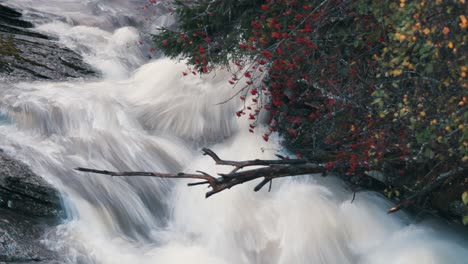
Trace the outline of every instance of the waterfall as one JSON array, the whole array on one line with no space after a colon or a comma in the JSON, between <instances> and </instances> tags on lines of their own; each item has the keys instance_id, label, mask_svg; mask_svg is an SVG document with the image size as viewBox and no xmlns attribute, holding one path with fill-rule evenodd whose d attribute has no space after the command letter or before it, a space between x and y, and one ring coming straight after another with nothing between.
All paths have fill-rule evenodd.
<instances>
[{"instance_id":1,"label":"waterfall","mask_svg":"<svg viewBox=\"0 0 468 264\"><path fill-rule=\"evenodd\" d=\"M44 243L61 255L66 263L156 263L175 264L179 263L230 264L250 263L267 264L312 263L383 263L466 263L468 259L468 238L456 230L435 220L417 221L401 212L387 216L386 211L393 204L374 192L359 192L351 203L353 193L337 179L312 175L274 181L272 191L252 192L253 184L246 184L205 199L205 187L187 187L185 180L176 181L147 178L118 178L74 172L73 167L86 167L111 170L137 170L170 172L203 170L214 174L230 168L216 167L211 159L200 154L201 146L210 147L223 158L240 160L258 158L271 159L280 148L277 137L265 143L259 135L248 133L246 118L238 119L235 114L242 104L236 100L217 105L237 92L226 82L230 75L222 70L203 76L195 75L181 76L186 69L185 63L166 59L148 59L148 45L146 33L156 25L169 25L174 18L162 11L149 20L145 19L148 15L142 7L147 1L73 0L16 0L7 4L23 10L39 31L58 37L60 43L81 54L87 62L102 72L102 78L76 79L64 82L44 81L38 82L0 83L0 147L30 165L32 169L60 190L69 219L45 235Z\"/></svg>"}]
</instances>

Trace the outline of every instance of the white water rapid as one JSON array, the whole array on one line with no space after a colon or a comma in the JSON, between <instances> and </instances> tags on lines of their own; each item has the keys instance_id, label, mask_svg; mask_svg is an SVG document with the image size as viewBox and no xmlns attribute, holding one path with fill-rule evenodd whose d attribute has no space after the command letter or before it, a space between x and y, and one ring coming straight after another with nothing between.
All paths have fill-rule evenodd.
<instances>
[{"instance_id":1,"label":"white water rapid","mask_svg":"<svg viewBox=\"0 0 468 264\"><path fill-rule=\"evenodd\" d=\"M38 30L59 37L60 42L83 55L86 61L102 72L102 78L61 82L0 83L0 147L17 158L24 161L61 191L68 215L67 221L46 234L43 242L52 249L58 251L65 263L130 264L156 263L161 264L195 263L212 264L299 264L312 263L413 264L418 263L459 264L468 263L468 239L465 235L434 220L416 221L402 213L387 215L385 210L392 206L385 198L371 192L357 193L355 201L351 203L352 194L337 179L312 176L274 181L272 192L254 192L248 183L205 200L203 187L186 187L186 181L170 181L147 178L115 178L74 172L76 166L113 170L188 171L220 172L225 168L215 167L211 159L200 155L200 148L207 145L225 159L274 158L275 150L280 148L274 138L267 144L260 136L248 133L246 119L237 119L234 113L240 103L233 100L220 106L215 104L229 97L233 92L226 80L227 74L220 72L206 76L182 76L185 65L166 59L148 61L147 45L137 43L146 37L142 32L172 21L170 16L155 15L149 22L142 8L146 1L104 0L14 0L3 3L22 10L37 26Z\"/></svg>"}]
</instances>

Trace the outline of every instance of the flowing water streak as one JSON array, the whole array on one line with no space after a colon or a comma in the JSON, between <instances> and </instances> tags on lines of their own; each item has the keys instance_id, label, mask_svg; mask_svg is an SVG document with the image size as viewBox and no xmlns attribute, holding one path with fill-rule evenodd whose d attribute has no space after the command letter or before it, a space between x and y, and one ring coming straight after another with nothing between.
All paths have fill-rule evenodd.
<instances>
[{"instance_id":1,"label":"flowing water streak","mask_svg":"<svg viewBox=\"0 0 468 264\"><path fill-rule=\"evenodd\" d=\"M196 187L188 188L185 183L146 178L111 178L74 172L72 168L81 166L119 170L193 171L198 169L214 173L228 168L216 168L210 159L199 155L200 146L210 146L223 158L237 159L274 158L272 149L279 149L276 138L267 143L258 136L247 133L247 119L237 120L234 114L241 103L234 100L218 107L213 104L231 96L232 92L226 81L226 73L220 72L203 77L193 76L182 77L183 65L166 59L145 63L145 54L136 43L141 37L138 29L132 26L144 27L131 10L134 6L127 1L86 1L58 1L52 6L49 1L16 0L15 5L24 8L37 8L45 19L38 21L40 30L59 35L62 43L83 54L86 60L103 72L102 80L83 80L63 82L41 82L0 85L0 144L2 148L31 165L34 170L60 189L69 213L69 221L48 233L45 243L60 252L68 263L206 263L210 264L237 263L283 264L298 263L465 263L468 258L467 239L445 228L429 223L411 224L411 219L400 213L389 216L384 211L392 205L379 195L368 192L358 194L354 203L350 202L352 194L336 180L312 176L302 177L298 180L286 179L275 181L272 192L253 193L251 184L236 187L207 200L203 198L205 189ZM128 20L120 19L118 11L128 10ZM47 21L48 17L64 16L61 21Z\"/></svg>"}]
</instances>

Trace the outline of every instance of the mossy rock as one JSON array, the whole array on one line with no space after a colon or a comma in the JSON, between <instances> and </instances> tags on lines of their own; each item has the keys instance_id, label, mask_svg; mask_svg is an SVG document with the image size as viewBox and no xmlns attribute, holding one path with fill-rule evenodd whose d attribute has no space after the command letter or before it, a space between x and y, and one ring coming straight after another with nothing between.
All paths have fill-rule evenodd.
<instances>
[{"instance_id":1,"label":"mossy rock","mask_svg":"<svg viewBox=\"0 0 468 264\"><path fill-rule=\"evenodd\" d=\"M30 22L23 20L21 13L3 5L0 5L0 77L11 81L20 80L27 80L46 79L59 80L71 78L79 78L87 76L97 76L96 71L89 65L84 62L82 56L71 50L62 46L53 39L41 33L34 31L33 26Z\"/></svg>"},{"instance_id":2,"label":"mossy rock","mask_svg":"<svg viewBox=\"0 0 468 264\"><path fill-rule=\"evenodd\" d=\"M1 35L0 36L0 63L2 63L2 58L6 57L10 57L16 59L20 59L20 57L21 51L16 47L12 38L5 37Z\"/></svg>"}]
</instances>

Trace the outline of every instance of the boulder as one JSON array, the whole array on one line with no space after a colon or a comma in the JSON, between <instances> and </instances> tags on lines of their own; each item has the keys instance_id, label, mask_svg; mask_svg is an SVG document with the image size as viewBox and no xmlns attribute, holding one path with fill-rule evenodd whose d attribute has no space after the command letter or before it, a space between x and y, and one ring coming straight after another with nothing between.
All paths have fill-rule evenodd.
<instances>
[{"instance_id":1,"label":"boulder","mask_svg":"<svg viewBox=\"0 0 468 264\"><path fill-rule=\"evenodd\" d=\"M12 210L0 209L0 263L59 263L57 254L49 250L42 244L40 242L44 232L49 227L47 223L37 219L19 214Z\"/></svg>"},{"instance_id":2,"label":"boulder","mask_svg":"<svg viewBox=\"0 0 468 264\"><path fill-rule=\"evenodd\" d=\"M64 213L61 206L60 195L53 187L31 171L26 165L10 157L4 153L0 151L0 208L10 209L18 213L29 216L47 218L53 218L58 219L63 217Z\"/></svg>"},{"instance_id":3,"label":"boulder","mask_svg":"<svg viewBox=\"0 0 468 264\"><path fill-rule=\"evenodd\" d=\"M33 25L29 22L21 19L21 13L6 6L0 4L0 77L9 80L28 80L47 79L60 80L70 78L75 78L93 75L97 75L94 69L89 65L85 63L80 55L73 51L59 44L56 40L38 32L34 31Z\"/></svg>"},{"instance_id":4,"label":"boulder","mask_svg":"<svg viewBox=\"0 0 468 264\"><path fill-rule=\"evenodd\" d=\"M59 263L57 255L53 252L47 249L40 241L44 233L49 229L61 222L65 215L61 205L60 196L56 189L46 182L39 176L33 173L28 166L21 162L16 160L0 151L0 263L4 262L9 263Z\"/></svg>"}]
</instances>

